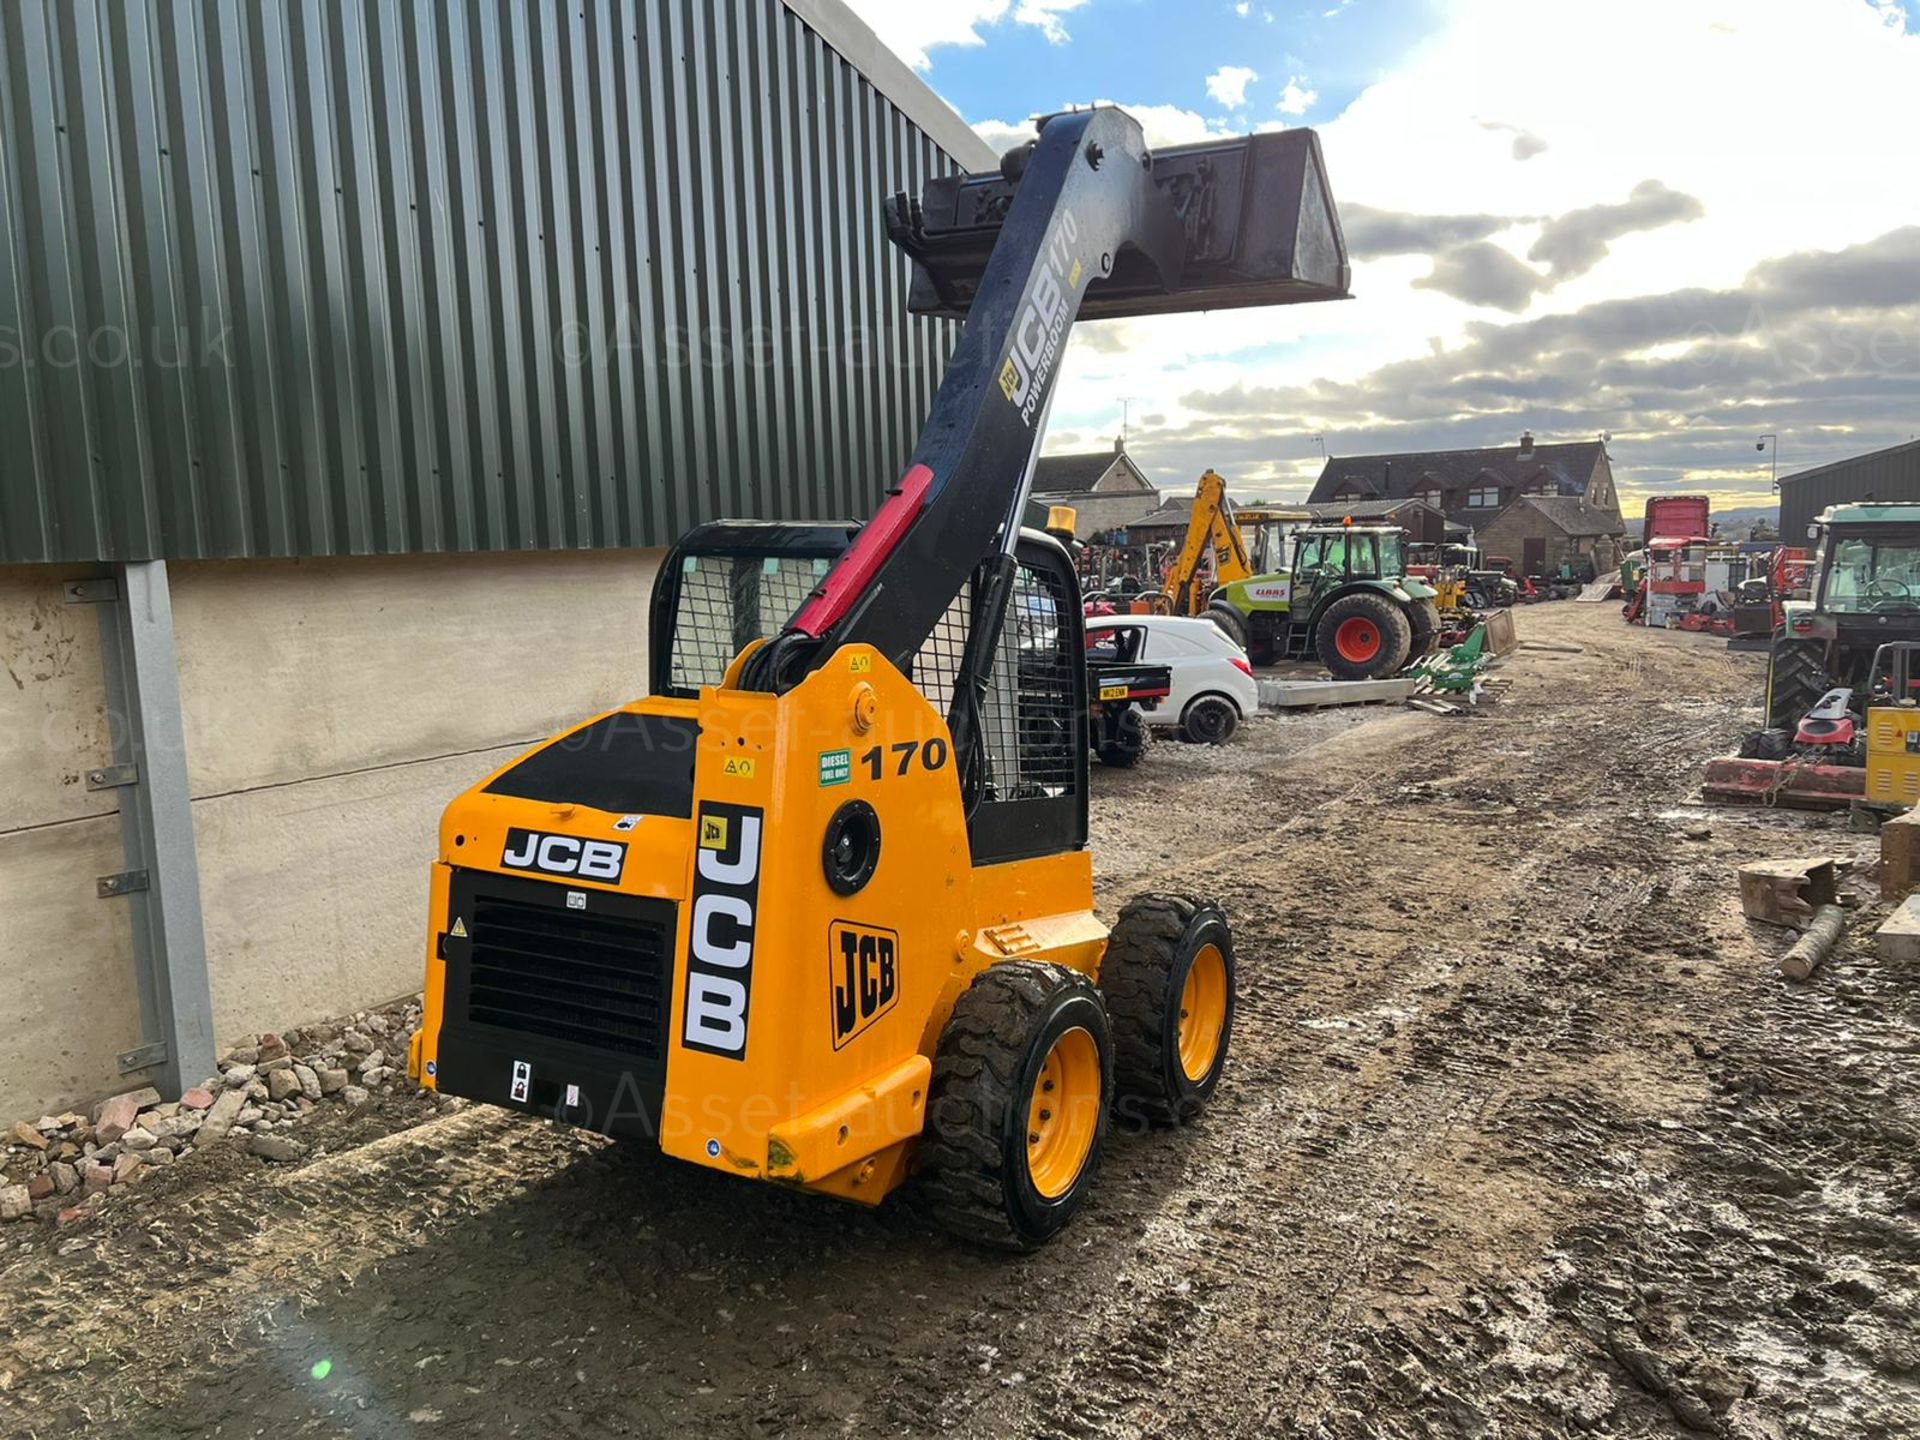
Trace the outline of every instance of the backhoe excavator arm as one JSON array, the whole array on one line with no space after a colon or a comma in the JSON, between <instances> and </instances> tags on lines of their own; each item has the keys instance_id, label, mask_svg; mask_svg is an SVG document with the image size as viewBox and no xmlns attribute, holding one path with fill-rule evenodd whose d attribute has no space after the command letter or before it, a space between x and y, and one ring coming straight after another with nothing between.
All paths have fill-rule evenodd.
<instances>
[{"instance_id":1,"label":"backhoe excavator arm","mask_svg":"<svg viewBox=\"0 0 1920 1440\"><path fill-rule=\"evenodd\" d=\"M1166 587L1172 613L1179 615L1198 615L1204 608L1204 597L1198 594L1203 558L1210 553L1215 557L1215 577L1217 584L1244 578L1251 573L1250 561L1240 532L1227 508L1224 479L1209 469L1200 477L1184 543L1169 572Z\"/></svg>"},{"instance_id":2,"label":"backhoe excavator arm","mask_svg":"<svg viewBox=\"0 0 1920 1440\"><path fill-rule=\"evenodd\" d=\"M844 643L872 644L903 671L969 580L980 584L953 710L956 746L964 745L970 701L983 689L1014 565L1012 554L1068 332L1078 315L1122 316L1207 307L1345 298L1349 278L1345 250L1313 133L1295 130L1150 154L1137 122L1118 109L1103 107L1048 117L1031 145L1010 153L997 174L936 179L918 201L897 195L888 203L889 236L916 261L911 306L922 313L965 314L968 320L905 475L778 637L749 657L741 677L745 688L785 691Z\"/></svg>"}]
</instances>

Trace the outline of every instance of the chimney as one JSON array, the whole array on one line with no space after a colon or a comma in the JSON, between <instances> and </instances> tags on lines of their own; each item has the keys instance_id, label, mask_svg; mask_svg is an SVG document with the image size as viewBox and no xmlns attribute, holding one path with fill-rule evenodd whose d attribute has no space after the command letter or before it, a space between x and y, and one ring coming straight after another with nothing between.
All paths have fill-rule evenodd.
<instances>
[{"instance_id":1,"label":"chimney","mask_svg":"<svg viewBox=\"0 0 1920 1440\"><path fill-rule=\"evenodd\" d=\"M1120 455L1125 453L1124 446L1126 441L1123 434L1115 437L1113 448L1115 456Z\"/></svg>"},{"instance_id":2,"label":"chimney","mask_svg":"<svg viewBox=\"0 0 1920 1440\"><path fill-rule=\"evenodd\" d=\"M1529 430L1524 432L1520 440L1518 458L1523 461L1531 459L1534 452L1534 438Z\"/></svg>"}]
</instances>

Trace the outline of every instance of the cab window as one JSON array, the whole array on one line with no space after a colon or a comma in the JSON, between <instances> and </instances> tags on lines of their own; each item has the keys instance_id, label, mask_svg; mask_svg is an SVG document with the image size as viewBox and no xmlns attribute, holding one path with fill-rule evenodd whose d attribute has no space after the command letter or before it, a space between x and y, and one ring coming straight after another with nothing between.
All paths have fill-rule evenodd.
<instances>
[{"instance_id":1,"label":"cab window","mask_svg":"<svg viewBox=\"0 0 1920 1440\"><path fill-rule=\"evenodd\" d=\"M1123 663L1130 663L1139 657L1143 633L1140 627L1112 626L1090 629L1087 633L1087 655L1093 660Z\"/></svg>"}]
</instances>

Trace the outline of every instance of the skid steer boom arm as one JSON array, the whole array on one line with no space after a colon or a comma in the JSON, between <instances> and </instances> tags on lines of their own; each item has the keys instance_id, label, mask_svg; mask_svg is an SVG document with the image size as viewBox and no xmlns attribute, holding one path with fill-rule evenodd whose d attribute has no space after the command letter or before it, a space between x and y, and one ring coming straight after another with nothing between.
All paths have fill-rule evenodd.
<instances>
[{"instance_id":1,"label":"skid steer boom arm","mask_svg":"<svg viewBox=\"0 0 1920 1440\"><path fill-rule=\"evenodd\" d=\"M999 173L938 178L916 199L897 194L888 204L889 235L915 262L911 306L920 312L968 319L905 475L779 636L748 658L743 688L785 692L842 644L871 644L903 671L968 581L975 582L975 612L951 713L957 749L971 739L969 715L984 684L1014 566L1012 554L1068 332L1075 319L1345 298L1349 277L1345 249L1313 132L1296 130L1151 154L1137 122L1120 109L1103 107L1046 117L1037 140L1007 156Z\"/></svg>"}]
</instances>

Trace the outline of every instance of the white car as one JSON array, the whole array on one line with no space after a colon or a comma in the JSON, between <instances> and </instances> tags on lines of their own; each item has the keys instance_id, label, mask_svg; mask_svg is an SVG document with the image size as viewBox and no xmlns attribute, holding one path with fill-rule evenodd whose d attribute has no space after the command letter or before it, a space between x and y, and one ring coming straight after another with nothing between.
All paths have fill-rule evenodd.
<instances>
[{"instance_id":1,"label":"white car","mask_svg":"<svg viewBox=\"0 0 1920 1440\"><path fill-rule=\"evenodd\" d=\"M1169 666L1172 691L1157 709L1145 712L1144 719L1153 726L1178 726L1181 738L1194 743L1224 744L1235 732L1241 719L1258 711L1258 688L1245 652L1209 619L1172 616L1116 615L1091 617L1085 622L1089 659Z\"/></svg>"}]
</instances>

